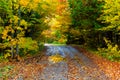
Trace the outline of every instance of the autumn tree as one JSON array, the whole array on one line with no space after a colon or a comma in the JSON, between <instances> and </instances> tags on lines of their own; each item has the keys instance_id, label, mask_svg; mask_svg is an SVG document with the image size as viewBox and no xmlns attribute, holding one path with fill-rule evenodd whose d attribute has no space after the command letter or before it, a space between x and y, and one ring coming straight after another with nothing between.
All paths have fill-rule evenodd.
<instances>
[{"instance_id":1,"label":"autumn tree","mask_svg":"<svg viewBox=\"0 0 120 80\"><path fill-rule=\"evenodd\" d=\"M43 14L45 12L41 10L43 10L40 4L40 0L9 0L1 0L0 3L0 11L1 9L0 16L0 23L1 21L0 28L0 35L1 41L0 45L2 45L4 46L0 49L5 49L4 51L4 55L7 55L12 57L13 59L15 55L15 53L19 54L19 52L22 53L27 53L28 51L35 50L35 52L38 48L38 45L36 40L40 39L38 38L44 28L43 27L44 23Z\"/></svg>"},{"instance_id":2,"label":"autumn tree","mask_svg":"<svg viewBox=\"0 0 120 80\"><path fill-rule=\"evenodd\" d=\"M101 0L101 2L104 2L104 5L102 6L103 10L101 11L102 13L100 17L97 19L99 20L104 24L106 24L99 30L106 32L107 36L104 37L106 37L114 43L117 43L117 45L119 41L119 37L120 25L120 9L119 11L120 6L118 5L120 5L120 1L118 0L113 0L115 1L111 0Z\"/></svg>"},{"instance_id":3,"label":"autumn tree","mask_svg":"<svg viewBox=\"0 0 120 80\"><path fill-rule=\"evenodd\" d=\"M49 5L48 4L49 8L46 10L50 11L48 15L46 17L46 21L44 22L48 23L49 27L49 29L43 32L43 36L44 34L48 40L47 42L58 43L66 43L67 39L67 35L66 32L68 32L69 26L71 24L70 11L69 5L67 1L68 0L56 0L50 1L52 0L48 0L46 1Z\"/></svg>"}]
</instances>

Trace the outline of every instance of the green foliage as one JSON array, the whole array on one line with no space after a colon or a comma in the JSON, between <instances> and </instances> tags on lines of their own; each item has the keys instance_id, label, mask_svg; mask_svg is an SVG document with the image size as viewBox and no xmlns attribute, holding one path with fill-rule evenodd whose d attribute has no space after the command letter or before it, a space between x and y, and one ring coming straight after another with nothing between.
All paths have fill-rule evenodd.
<instances>
[{"instance_id":1,"label":"green foliage","mask_svg":"<svg viewBox=\"0 0 120 80\"><path fill-rule=\"evenodd\" d=\"M43 10L41 5L43 5L39 3L43 3L39 0L0 0L0 50L3 54L1 59L5 59L11 56L12 57L17 55L15 54L19 55L19 52L23 54L30 53L30 52L34 53L38 51L38 42L39 42L41 37L40 36L42 31L45 29L47 25L45 24L44 23L44 19L46 14L44 14L44 10Z\"/></svg>"},{"instance_id":2,"label":"green foliage","mask_svg":"<svg viewBox=\"0 0 120 80\"><path fill-rule=\"evenodd\" d=\"M38 50L40 51L44 49L44 42L39 42L38 40L38 45L39 49Z\"/></svg>"},{"instance_id":3,"label":"green foliage","mask_svg":"<svg viewBox=\"0 0 120 80\"><path fill-rule=\"evenodd\" d=\"M104 27L103 26L102 30L111 30L115 29L115 31L119 31L119 26L120 28L119 24L120 26L120 21L119 23L120 17L119 19L120 15L120 9L119 11L120 6L118 5L120 5L120 1L118 0L113 0L115 1L111 0L102 0L104 1L104 5L102 6L103 10L102 9L102 14L99 19L100 20L104 23L105 23L108 25Z\"/></svg>"},{"instance_id":4,"label":"green foliage","mask_svg":"<svg viewBox=\"0 0 120 80\"><path fill-rule=\"evenodd\" d=\"M90 43L97 43L93 41L95 41L95 37L97 37L96 33L97 29L101 28L101 25L99 21L97 21L97 18L100 16L101 12L100 13L102 3L97 0L68 0L70 5L71 11L72 24L70 28L71 29L78 31L80 32L76 35L76 33L70 33L69 32L68 39L71 39L67 41L71 41L70 40L73 42L76 42L76 38L78 38L77 43L78 41L78 44L82 43L83 45L83 43L89 46L92 44ZM75 36L73 35L75 34ZM77 36L78 35L80 36Z\"/></svg>"},{"instance_id":5,"label":"green foliage","mask_svg":"<svg viewBox=\"0 0 120 80\"><path fill-rule=\"evenodd\" d=\"M98 7L102 4L100 3L96 0L91 0L93 1L89 0L78 0L80 1L76 0L77 1L72 0L68 0L70 4L71 10L72 23L74 27L79 27L81 29L88 29L89 28L90 29L92 27L98 27L99 24L99 26L101 25L97 22L96 18L97 20L97 18L100 14L99 9L100 11L100 7Z\"/></svg>"},{"instance_id":6,"label":"green foliage","mask_svg":"<svg viewBox=\"0 0 120 80\"><path fill-rule=\"evenodd\" d=\"M33 40L29 37L30 38L22 38L18 41L21 41L19 43L19 47L21 51L21 54L25 54L24 55L29 52L33 52L31 51L37 52L39 48L38 45L37 41Z\"/></svg>"},{"instance_id":7,"label":"green foliage","mask_svg":"<svg viewBox=\"0 0 120 80\"><path fill-rule=\"evenodd\" d=\"M112 61L120 61L120 49L119 49L117 44L115 44L115 45L111 43L111 41L106 39L105 37L104 39L107 46L107 48L98 48L100 55L102 55L102 56L107 58Z\"/></svg>"},{"instance_id":8,"label":"green foliage","mask_svg":"<svg viewBox=\"0 0 120 80\"><path fill-rule=\"evenodd\" d=\"M0 56L0 63L3 62L8 62L9 60L3 56Z\"/></svg>"},{"instance_id":9,"label":"green foliage","mask_svg":"<svg viewBox=\"0 0 120 80\"><path fill-rule=\"evenodd\" d=\"M2 27L0 27L0 35L2 33L4 28Z\"/></svg>"}]
</instances>

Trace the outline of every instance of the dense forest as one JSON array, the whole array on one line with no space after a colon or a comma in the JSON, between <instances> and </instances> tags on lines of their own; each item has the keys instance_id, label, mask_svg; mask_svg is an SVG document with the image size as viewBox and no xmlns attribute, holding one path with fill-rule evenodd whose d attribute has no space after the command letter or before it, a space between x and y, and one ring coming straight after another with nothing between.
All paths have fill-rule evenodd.
<instances>
[{"instance_id":1,"label":"dense forest","mask_svg":"<svg viewBox=\"0 0 120 80\"><path fill-rule=\"evenodd\" d=\"M83 45L88 47L93 48L99 51L99 54L111 60L120 60L120 52L119 48L120 42L120 2L119 0L0 0L0 60L4 60L8 58L15 58L19 56L24 56L24 55L37 53L39 51L43 48L44 43L61 44L72 44Z\"/></svg>"}]
</instances>

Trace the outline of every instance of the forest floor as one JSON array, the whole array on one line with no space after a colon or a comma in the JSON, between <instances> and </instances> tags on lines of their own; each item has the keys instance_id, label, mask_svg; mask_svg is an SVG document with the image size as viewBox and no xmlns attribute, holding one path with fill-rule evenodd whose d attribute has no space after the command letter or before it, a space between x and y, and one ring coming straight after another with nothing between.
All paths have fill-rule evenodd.
<instances>
[{"instance_id":1,"label":"forest floor","mask_svg":"<svg viewBox=\"0 0 120 80\"><path fill-rule=\"evenodd\" d=\"M86 50L82 48L75 46L75 47L79 52L79 54L74 57L76 58L66 58L66 61L61 62L57 63L52 63L48 61L48 56L41 56L40 54L35 56L28 56L27 58L23 59L22 59L18 62L12 61L14 62L0 63L0 68L1 68L7 65L8 66L13 66L13 68L9 70L10 69L9 68L5 70L7 71L8 69L9 71L7 73L3 71L3 78L0 78L0 80L120 80L120 63L116 62L112 62L98 56L89 52Z\"/></svg>"}]
</instances>

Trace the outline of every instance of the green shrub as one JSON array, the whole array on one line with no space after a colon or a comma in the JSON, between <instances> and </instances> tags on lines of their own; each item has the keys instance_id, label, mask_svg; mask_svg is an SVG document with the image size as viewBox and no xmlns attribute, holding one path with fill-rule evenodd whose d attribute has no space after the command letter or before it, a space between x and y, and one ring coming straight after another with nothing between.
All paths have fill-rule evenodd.
<instances>
[{"instance_id":1,"label":"green shrub","mask_svg":"<svg viewBox=\"0 0 120 80\"><path fill-rule=\"evenodd\" d=\"M40 49L39 48L37 41L33 40L31 39L33 38L21 38L19 43L20 51L20 55L24 55L31 52L32 53L36 52Z\"/></svg>"}]
</instances>

